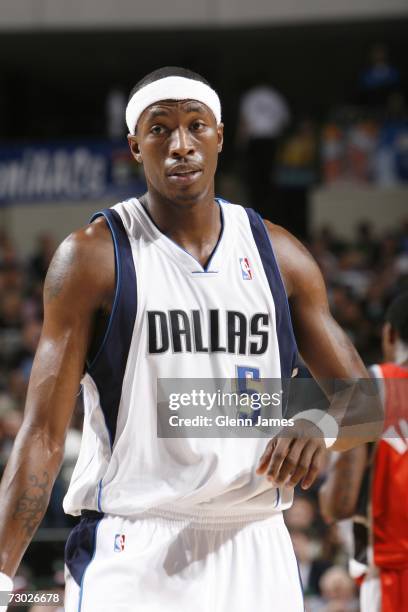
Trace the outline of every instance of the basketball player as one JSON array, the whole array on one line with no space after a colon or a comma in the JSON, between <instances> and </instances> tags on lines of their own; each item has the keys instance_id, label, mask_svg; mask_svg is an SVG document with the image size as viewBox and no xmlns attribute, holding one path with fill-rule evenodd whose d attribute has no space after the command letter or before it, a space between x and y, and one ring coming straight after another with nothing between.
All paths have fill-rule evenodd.
<instances>
[{"instance_id":1,"label":"basketball player","mask_svg":"<svg viewBox=\"0 0 408 612\"><path fill-rule=\"evenodd\" d=\"M305 489L314 481L325 448L336 441L338 426L333 416L322 414L317 428L307 410L291 429L290 438L283 436L268 443L256 438L167 439L156 436L156 391L158 378L229 378L233 377L290 378L296 365L297 346L313 374L320 379L367 377L367 373L357 353L329 313L325 289L318 267L305 249L287 231L263 220L253 211L214 198L214 177L224 138L219 97L202 77L184 69L166 67L148 75L132 90L126 112L130 149L137 163L143 164L148 192L138 200L134 197L96 215L90 225L72 234L60 246L50 266L44 288L44 325L30 380L24 422L4 474L0 494L0 589L9 588L24 552L47 507L50 492L62 461L64 440L82 378L85 412L81 451L64 504L65 512L82 517L66 545L66 612L183 611L298 612L304 609L296 561L281 512L292 503L293 486L300 481ZM339 438L335 448L350 448Z\"/></svg>"},{"instance_id":2,"label":"basketball player","mask_svg":"<svg viewBox=\"0 0 408 612\"><path fill-rule=\"evenodd\" d=\"M350 561L350 571L361 583L360 599L362 612L391 612L408 610L408 467L407 422L404 414L408 396L408 291L394 300L387 311L382 333L383 349L385 363L370 368L381 385L386 409L386 423L383 437L375 446L371 444L352 449L339 456L335 462L325 484L320 491L321 510L328 521L354 517L353 527L355 543L354 559Z\"/></svg>"}]
</instances>

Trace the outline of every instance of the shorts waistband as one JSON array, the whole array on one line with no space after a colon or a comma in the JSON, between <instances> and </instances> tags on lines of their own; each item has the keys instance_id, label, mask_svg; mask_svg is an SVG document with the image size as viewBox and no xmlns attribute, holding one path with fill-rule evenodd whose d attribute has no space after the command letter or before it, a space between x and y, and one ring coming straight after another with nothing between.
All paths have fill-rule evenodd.
<instances>
[{"instance_id":1,"label":"shorts waistband","mask_svg":"<svg viewBox=\"0 0 408 612\"><path fill-rule=\"evenodd\" d=\"M248 512L241 508L224 510L203 508L195 506L181 508L175 505L163 505L163 506L152 508L136 513L131 516L123 516L122 518L132 521L148 519L157 519L166 523L185 527L189 526L198 529L207 529L238 528L248 524L267 521L269 526L271 523L280 524L284 524L283 516L281 511L257 510ZM110 514L91 510L81 510L81 518L97 520L115 516Z\"/></svg>"},{"instance_id":2,"label":"shorts waistband","mask_svg":"<svg viewBox=\"0 0 408 612\"><path fill-rule=\"evenodd\" d=\"M83 509L85 510L81 510L81 514L80 512L81 518L86 518L100 520L106 515L102 512L91 510Z\"/></svg>"},{"instance_id":3,"label":"shorts waistband","mask_svg":"<svg viewBox=\"0 0 408 612\"><path fill-rule=\"evenodd\" d=\"M183 508L173 505L163 505L163 506L152 508L143 512L138 518L157 518L162 519L168 522L181 523L197 528L214 529L229 527L239 527L248 524L266 520L269 522L283 523L283 516L280 511L276 512L255 510L256 511L246 511L241 508L237 509L226 509L226 510L202 508L197 506Z\"/></svg>"}]
</instances>

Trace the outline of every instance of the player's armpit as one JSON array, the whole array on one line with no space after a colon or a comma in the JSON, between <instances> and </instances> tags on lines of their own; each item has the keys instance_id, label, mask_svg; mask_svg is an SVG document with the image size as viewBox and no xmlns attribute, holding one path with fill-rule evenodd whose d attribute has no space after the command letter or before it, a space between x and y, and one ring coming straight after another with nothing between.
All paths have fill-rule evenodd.
<instances>
[{"instance_id":1,"label":"player's armpit","mask_svg":"<svg viewBox=\"0 0 408 612\"><path fill-rule=\"evenodd\" d=\"M104 306L114 289L114 256L109 233L100 225L100 229L88 228L77 233L66 240L58 250L51 264L45 284L44 295L44 324L29 383L23 424L18 434L0 485L0 570L11 576L15 573L23 554L46 510L52 487L62 461L65 437L75 405L92 331L92 326L95 310Z\"/></svg>"}]
</instances>

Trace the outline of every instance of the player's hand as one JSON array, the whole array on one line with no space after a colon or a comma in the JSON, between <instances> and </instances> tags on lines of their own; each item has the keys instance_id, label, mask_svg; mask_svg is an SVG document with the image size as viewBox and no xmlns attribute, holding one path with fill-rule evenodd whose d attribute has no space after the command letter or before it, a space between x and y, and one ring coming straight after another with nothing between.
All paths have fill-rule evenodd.
<instances>
[{"instance_id":1,"label":"player's hand","mask_svg":"<svg viewBox=\"0 0 408 612\"><path fill-rule=\"evenodd\" d=\"M303 489L307 489L312 485L318 474L326 449L322 432L316 425L303 419L298 419L293 427L287 427L281 430L277 436L269 441L265 450L261 457L256 471L257 475L266 475L267 479L275 485L294 486L300 482Z\"/></svg>"}]
</instances>

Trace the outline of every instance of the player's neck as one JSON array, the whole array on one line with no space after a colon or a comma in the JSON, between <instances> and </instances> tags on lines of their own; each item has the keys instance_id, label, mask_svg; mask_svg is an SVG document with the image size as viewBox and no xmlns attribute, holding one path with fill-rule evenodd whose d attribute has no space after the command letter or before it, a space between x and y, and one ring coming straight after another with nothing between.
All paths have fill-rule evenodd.
<instances>
[{"instance_id":1,"label":"player's neck","mask_svg":"<svg viewBox=\"0 0 408 612\"><path fill-rule=\"evenodd\" d=\"M160 230L174 241L185 247L185 242L199 246L213 239L218 240L221 229L221 219L219 206L214 199L214 192L212 188L206 196L194 201L178 202L172 201L150 191L140 198L142 204Z\"/></svg>"},{"instance_id":2,"label":"player's neck","mask_svg":"<svg viewBox=\"0 0 408 612\"><path fill-rule=\"evenodd\" d=\"M213 189L208 196L195 202L177 203L155 195L150 192L141 197L140 201L161 232L167 236L192 255L204 266L210 257L219 239L222 226L220 207L214 198Z\"/></svg>"}]
</instances>

